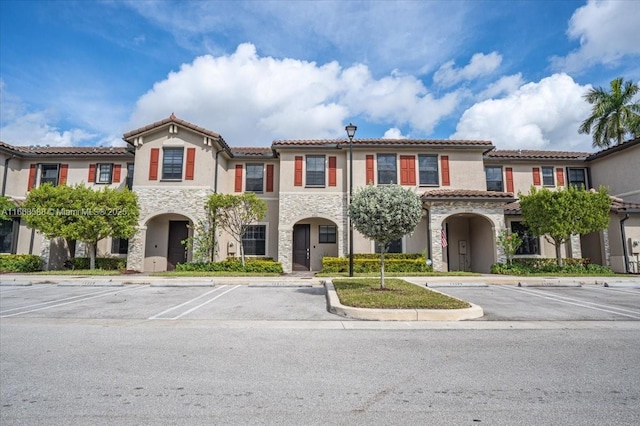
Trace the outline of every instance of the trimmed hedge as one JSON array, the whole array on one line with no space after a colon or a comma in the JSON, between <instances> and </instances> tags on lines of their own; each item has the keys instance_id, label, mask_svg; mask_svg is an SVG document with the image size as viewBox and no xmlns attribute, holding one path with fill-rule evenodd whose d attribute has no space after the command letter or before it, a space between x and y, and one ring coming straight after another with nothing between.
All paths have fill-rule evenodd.
<instances>
[{"instance_id":1,"label":"trimmed hedge","mask_svg":"<svg viewBox=\"0 0 640 426\"><path fill-rule=\"evenodd\" d=\"M177 271L202 272L240 272L263 273L283 273L282 264L273 260L253 259L246 259L244 268L239 259L227 259L227 260L216 262L200 262L178 263L175 269Z\"/></svg>"},{"instance_id":2,"label":"trimmed hedge","mask_svg":"<svg viewBox=\"0 0 640 426\"><path fill-rule=\"evenodd\" d=\"M34 272L42 270L42 261L40 257L41 256L24 254L10 254L4 255L0 255L0 272Z\"/></svg>"},{"instance_id":3,"label":"trimmed hedge","mask_svg":"<svg viewBox=\"0 0 640 426\"><path fill-rule=\"evenodd\" d=\"M558 267L556 258L517 258L512 260L512 265L499 263L491 265L491 273L497 274L516 275L525 275L539 273L549 273L579 275L587 275L591 274L598 275L612 275L613 273L610 267L595 264L591 264L589 259L585 258L569 258L563 259L564 267Z\"/></svg>"},{"instance_id":4,"label":"trimmed hedge","mask_svg":"<svg viewBox=\"0 0 640 426\"><path fill-rule=\"evenodd\" d=\"M404 254L400 256L393 254L389 258L385 254L385 272L432 272L434 268L426 265L424 257ZM372 273L380 271L380 255L354 255L354 273ZM343 273L349 271L349 258L327 257L323 257L322 264L322 273Z\"/></svg>"},{"instance_id":5,"label":"trimmed hedge","mask_svg":"<svg viewBox=\"0 0 640 426\"><path fill-rule=\"evenodd\" d=\"M98 257L97 256L95 264L96 269L111 270L122 270L126 269L126 258ZM77 257L70 260L70 265L72 269L89 269L90 261L89 257Z\"/></svg>"}]
</instances>

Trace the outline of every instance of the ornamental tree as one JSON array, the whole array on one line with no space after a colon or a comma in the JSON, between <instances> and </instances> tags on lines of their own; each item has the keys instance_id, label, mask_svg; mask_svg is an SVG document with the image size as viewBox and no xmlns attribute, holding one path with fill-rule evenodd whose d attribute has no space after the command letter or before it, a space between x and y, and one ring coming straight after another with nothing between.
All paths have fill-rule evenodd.
<instances>
[{"instance_id":1,"label":"ornamental tree","mask_svg":"<svg viewBox=\"0 0 640 426\"><path fill-rule=\"evenodd\" d=\"M502 230L498 236L498 243L503 250L505 254L508 264L512 264L512 259L514 255L518 248L522 245L523 241L521 237L517 233L513 233L505 229Z\"/></svg>"},{"instance_id":2,"label":"ornamental tree","mask_svg":"<svg viewBox=\"0 0 640 426\"><path fill-rule=\"evenodd\" d=\"M226 194L216 194L211 195L208 200L207 205L209 216L213 221L209 230L215 236L217 227L226 230L238 244L242 265L245 266L245 261L244 248L242 242L245 235L249 227L254 223L263 219L266 214L267 209L267 205L265 201L257 197L256 193L244 193L240 195Z\"/></svg>"},{"instance_id":3,"label":"ornamental tree","mask_svg":"<svg viewBox=\"0 0 640 426\"><path fill-rule=\"evenodd\" d=\"M544 236L546 240L555 246L558 267L562 267L561 245L570 240L571 236L596 232L607 228L609 223L609 215L611 200L606 189L602 187L597 191L580 189L570 185L567 189L560 189L552 191L546 188L539 190L533 186L529 195L519 195L521 209L524 221L533 235Z\"/></svg>"},{"instance_id":4,"label":"ornamental tree","mask_svg":"<svg viewBox=\"0 0 640 426\"><path fill-rule=\"evenodd\" d=\"M136 195L127 189L121 190L116 190L106 187L102 190L96 191L81 184L73 186L53 186L47 183L30 191L22 207L25 220L29 226L41 232L45 237L50 238L62 237L68 240L75 240L84 242L89 249L90 269L95 269L95 249L98 241L107 237L122 238L131 238L135 233L139 217L139 209Z\"/></svg>"},{"instance_id":5,"label":"ornamental tree","mask_svg":"<svg viewBox=\"0 0 640 426\"><path fill-rule=\"evenodd\" d=\"M407 234L412 233L420 220L422 215L422 204L419 197L410 190L406 190L398 185L375 186L369 185L356 191L352 198L348 213L355 229L366 237L380 244L381 248L381 273L380 288L384 290L384 254L388 249L389 243Z\"/></svg>"}]
</instances>

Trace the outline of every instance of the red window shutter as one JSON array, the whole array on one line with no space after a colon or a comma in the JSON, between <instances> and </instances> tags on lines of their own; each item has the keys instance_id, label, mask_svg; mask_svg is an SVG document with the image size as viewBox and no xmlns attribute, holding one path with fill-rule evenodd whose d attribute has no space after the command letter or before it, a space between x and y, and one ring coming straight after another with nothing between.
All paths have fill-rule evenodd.
<instances>
[{"instance_id":1,"label":"red window shutter","mask_svg":"<svg viewBox=\"0 0 640 426\"><path fill-rule=\"evenodd\" d=\"M235 166L235 192L242 192L243 169L243 164L239 164Z\"/></svg>"},{"instance_id":2,"label":"red window shutter","mask_svg":"<svg viewBox=\"0 0 640 426\"><path fill-rule=\"evenodd\" d=\"M186 168L185 179L186 180L193 180L194 178L195 159L196 149L194 148L187 148Z\"/></svg>"},{"instance_id":3,"label":"red window shutter","mask_svg":"<svg viewBox=\"0 0 640 426\"><path fill-rule=\"evenodd\" d=\"M564 186L565 182L564 181L564 173L562 168L556 168L556 174L557 186Z\"/></svg>"},{"instance_id":4,"label":"red window shutter","mask_svg":"<svg viewBox=\"0 0 640 426\"><path fill-rule=\"evenodd\" d=\"M36 165L32 164L30 167L29 174L28 187L27 189L28 191L34 187L36 182L36 173L37 169Z\"/></svg>"},{"instance_id":5,"label":"red window shutter","mask_svg":"<svg viewBox=\"0 0 640 426\"><path fill-rule=\"evenodd\" d=\"M441 158L442 181L442 186L449 186L450 184L450 175L449 164L449 160L448 156L446 156L442 155Z\"/></svg>"},{"instance_id":6,"label":"red window shutter","mask_svg":"<svg viewBox=\"0 0 640 426\"><path fill-rule=\"evenodd\" d=\"M535 186L539 186L541 183L540 168L534 167L533 170L533 183Z\"/></svg>"},{"instance_id":7,"label":"red window shutter","mask_svg":"<svg viewBox=\"0 0 640 426\"><path fill-rule=\"evenodd\" d=\"M294 183L294 186L302 186L303 178L303 157L301 156L296 156L295 159Z\"/></svg>"},{"instance_id":8,"label":"red window shutter","mask_svg":"<svg viewBox=\"0 0 640 426\"><path fill-rule=\"evenodd\" d=\"M513 173L512 168L508 167L506 169L506 186L507 192L511 192L512 193L514 192Z\"/></svg>"},{"instance_id":9,"label":"red window shutter","mask_svg":"<svg viewBox=\"0 0 640 426\"><path fill-rule=\"evenodd\" d=\"M119 183L121 179L121 165L119 164L114 164L113 169L113 177L112 181L115 183Z\"/></svg>"},{"instance_id":10,"label":"red window shutter","mask_svg":"<svg viewBox=\"0 0 640 426\"><path fill-rule=\"evenodd\" d=\"M373 184L374 182L374 156L372 155L367 155L366 158L366 184Z\"/></svg>"},{"instance_id":11,"label":"red window shutter","mask_svg":"<svg viewBox=\"0 0 640 426\"><path fill-rule=\"evenodd\" d=\"M329 168L329 186L337 186L337 173L336 169L337 159L335 156L330 156L328 160Z\"/></svg>"},{"instance_id":12,"label":"red window shutter","mask_svg":"<svg viewBox=\"0 0 640 426\"><path fill-rule=\"evenodd\" d=\"M415 156L400 156L401 178L401 185L416 185L415 160Z\"/></svg>"},{"instance_id":13,"label":"red window shutter","mask_svg":"<svg viewBox=\"0 0 640 426\"><path fill-rule=\"evenodd\" d=\"M266 192L273 192L274 190L274 165L272 164L267 164L266 167Z\"/></svg>"},{"instance_id":14,"label":"red window shutter","mask_svg":"<svg viewBox=\"0 0 640 426\"><path fill-rule=\"evenodd\" d=\"M150 163L149 172L149 180L157 180L158 178L158 173L159 153L160 149L158 148L152 148L151 151Z\"/></svg>"},{"instance_id":15,"label":"red window shutter","mask_svg":"<svg viewBox=\"0 0 640 426\"><path fill-rule=\"evenodd\" d=\"M88 174L88 183L94 183L96 178L96 165L94 164L90 164Z\"/></svg>"},{"instance_id":16,"label":"red window shutter","mask_svg":"<svg viewBox=\"0 0 640 426\"><path fill-rule=\"evenodd\" d=\"M59 170L59 175L58 182L59 180L59 185L66 185L68 172L68 164L61 164Z\"/></svg>"}]
</instances>

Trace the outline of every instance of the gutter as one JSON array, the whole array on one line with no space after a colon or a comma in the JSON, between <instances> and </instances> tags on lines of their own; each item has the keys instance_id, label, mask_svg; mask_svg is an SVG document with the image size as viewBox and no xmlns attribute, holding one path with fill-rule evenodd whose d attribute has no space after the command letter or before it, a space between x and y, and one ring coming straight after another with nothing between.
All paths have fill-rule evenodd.
<instances>
[{"instance_id":1,"label":"gutter","mask_svg":"<svg viewBox=\"0 0 640 426\"><path fill-rule=\"evenodd\" d=\"M11 155L11 156L5 159L4 167L2 188L1 192L1 196L5 196L6 190L6 185L8 173L8 165L11 159L15 158L16 156L15 155Z\"/></svg>"}]
</instances>

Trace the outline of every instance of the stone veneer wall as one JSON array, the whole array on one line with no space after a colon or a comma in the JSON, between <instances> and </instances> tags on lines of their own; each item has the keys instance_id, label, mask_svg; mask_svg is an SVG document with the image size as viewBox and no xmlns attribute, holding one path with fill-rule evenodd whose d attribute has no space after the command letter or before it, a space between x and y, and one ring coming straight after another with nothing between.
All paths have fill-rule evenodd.
<instances>
[{"instance_id":1,"label":"stone veneer wall","mask_svg":"<svg viewBox=\"0 0 640 426\"><path fill-rule=\"evenodd\" d=\"M468 213L480 215L488 219L491 223L495 242L501 230L505 228L504 207L500 204L489 202L431 202L429 208L430 214L431 248L433 267L435 271L446 271L446 263L443 259L443 250L441 244L441 227L446 218L453 215L461 213ZM506 262L506 257L501 247L494 245L496 252L498 262Z\"/></svg>"},{"instance_id":2,"label":"stone veneer wall","mask_svg":"<svg viewBox=\"0 0 640 426\"><path fill-rule=\"evenodd\" d=\"M147 228L146 223L153 217L164 214L181 214L193 221L204 220L206 216L204 207L208 197L213 192L210 188L194 187L134 187L133 191L137 194L140 208L140 222L136 234L130 239L127 260L127 269L131 270L142 271L144 263L146 234Z\"/></svg>"},{"instance_id":3,"label":"stone veneer wall","mask_svg":"<svg viewBox=\"0 0 640 426\"><path fill-rule=\"evenodd\" d=\"M323 218L333 221L338 227L337 231L339 240L338 249L338 256L342 256L347 250L348 237L347 233L346 196L342 193L292 193L279 193L279 210L280 214L278 228L278 261L282 263L284 272L291 272L293 264L293 226L299 221L306 218Z\"/></svg>"}]
</instances>

